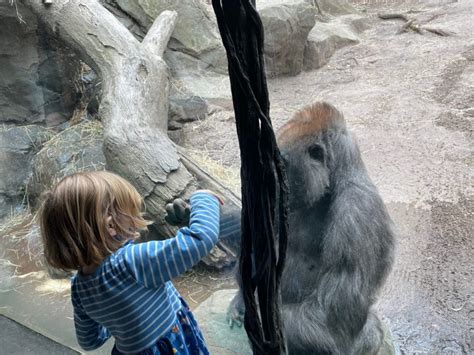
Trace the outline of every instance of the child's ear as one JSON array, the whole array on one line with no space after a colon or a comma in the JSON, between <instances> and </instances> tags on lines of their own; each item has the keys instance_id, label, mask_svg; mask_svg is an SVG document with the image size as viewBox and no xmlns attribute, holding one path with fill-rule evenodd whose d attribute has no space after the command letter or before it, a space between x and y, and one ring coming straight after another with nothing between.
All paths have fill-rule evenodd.
<instances>
[{"instance_id":1,"label":"child's ear","mask_svg":"<svg viewBox=\"0 0 474 355\"><path fill-rule=\"evenodd\" d=\"M113 221L111 216L108 216L106 220L107 228L107 230L110 236L115 237L117 234L116 229L114 227Z\"/></svg>"}]
</instances>

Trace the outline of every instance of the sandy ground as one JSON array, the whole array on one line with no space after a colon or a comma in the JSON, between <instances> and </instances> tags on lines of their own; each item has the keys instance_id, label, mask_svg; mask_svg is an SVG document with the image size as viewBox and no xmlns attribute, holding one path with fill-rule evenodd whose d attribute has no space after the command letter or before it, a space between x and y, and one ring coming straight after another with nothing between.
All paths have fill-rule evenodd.
<instances>
[{"instance_id":1,"label":"sandy ground","mask_svg":"<svg viewBox=\"0 0 474 355\"><path fill-rule=\"evenodd\" d=\"M293 77L270 80L269 85L272 106L271 115L277 129L298 109L316 100L327 100L343 111L349 126L358 138L368 170L386 203L397 228L398 247L395 267L380 297L377 309L390 327L400 351L405 354L474 354L473 259L473 217L472 148L474 105L474 30L472 23L474 1L359 1L358 6L371 20L371 28L362 35L360 44L339 50L325 68ZM186 128L185 146L201 150L230 169L238 170L238 151L231 112L219 112L205 121L194 123ZM403 24L400 20L381 21L375 16L379 12L403 12L410 11L409 16L451 32L452 36L442 37L431 34L397 33Z\"/></svg>"}]
</instances>

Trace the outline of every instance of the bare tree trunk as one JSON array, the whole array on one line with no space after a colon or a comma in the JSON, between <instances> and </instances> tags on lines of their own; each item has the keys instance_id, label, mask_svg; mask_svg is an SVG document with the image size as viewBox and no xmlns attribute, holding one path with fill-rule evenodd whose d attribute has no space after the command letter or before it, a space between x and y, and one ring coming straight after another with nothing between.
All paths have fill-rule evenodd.
<instances>
[{"instance_id":1,"label":"bare tree trunk","mask_svg":"<svg viewBox=\"0 0 474 355\"><path fill-rule=\"evenodd\" d=\"M145 198L148 212L156 219L159 233L166 236L172 231L164 222L164 205L177 196L188 197L197 186L197 180L182 164L176 147L167 137L169 80L168 68L162 57L175 25L177 14L167 10L158 17L141 43L109 12L95 0L54 0L51 5L46 5L40 0L24 0L23 3L28 7L57 35L66 43L77 51L80 55L98 74L102 80L103 93L99 111L104 127L104 150L108 169L117 173L131 182ZM231 195L224 187L216 185L224 195ZM199 168L190 164L192 170L199 175ZM212 177L209 182L204 181L205 185L212 184Z\"/></svg>"}]
</instances>

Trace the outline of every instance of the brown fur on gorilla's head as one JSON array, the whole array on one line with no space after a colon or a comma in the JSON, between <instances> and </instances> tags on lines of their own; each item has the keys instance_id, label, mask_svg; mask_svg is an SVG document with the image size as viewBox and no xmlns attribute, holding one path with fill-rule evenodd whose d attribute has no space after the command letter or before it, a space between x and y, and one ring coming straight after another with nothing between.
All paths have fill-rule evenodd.
<instances>
[{"instance_id":1,"label":"brown fur on gorilla's head","mask_svg":"<svg viewBox=\"0 0 474 355\"><path fill-rule=\"evenodd\" d=\"M302 139L316 134L323 133L331 129L345 129L345 122L342 113L336 109L333 105L325 102L317 102L308 106L299 111L284 125L278 130L277 141L280 148L301 140Z\"/></svg>"}]
</instances>

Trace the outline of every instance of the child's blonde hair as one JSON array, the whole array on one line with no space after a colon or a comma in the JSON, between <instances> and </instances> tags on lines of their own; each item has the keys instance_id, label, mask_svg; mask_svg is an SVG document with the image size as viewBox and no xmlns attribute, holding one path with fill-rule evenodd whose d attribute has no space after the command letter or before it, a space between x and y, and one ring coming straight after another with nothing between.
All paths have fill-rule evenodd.
<instances>
[{"instance_id":1,"label":"child's blonde hair","mask_svg":"<svg viewBox=\"0 0 474 355\"><path fill-rule=\"evenodd\" d=\"M129 182L117 175L106 171L76 173L64 178L57 184L53 190L46 193L40 211L39 218L44 247L44 252L47 263L56 268L68 271L75 270L88 265L99 265L105 257L114 252L126 240L136 238L137 230L144 229L149 222L142 217L143 200L137 191ZM110 223L122 240L120 241L109 234L107 219L111 217Z\"/></svg>"}]
</instances>

